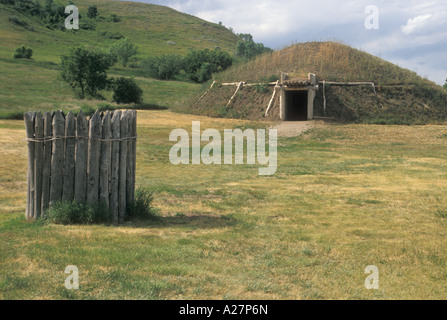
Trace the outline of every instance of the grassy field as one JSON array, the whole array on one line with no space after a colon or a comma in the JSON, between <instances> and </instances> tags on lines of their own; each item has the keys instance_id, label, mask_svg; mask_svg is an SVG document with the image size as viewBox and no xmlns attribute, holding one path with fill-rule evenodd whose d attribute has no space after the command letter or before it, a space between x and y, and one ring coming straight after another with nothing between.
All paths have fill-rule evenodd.
<instances>
[{"instance_id":1,"label":"grassy field","mask_svg":"<svg viewBox=\"0 0 447 320\"><path fill-rule=\"evenodd\" d=\"M258 166L173 166L169 161L169 133L176 128L191 128L191 121L200 120L205 128L263 127L266 123L219 119L173 114L168 111L139 111L137 185L150 187L155 193L155 204L162 217L159 222L110 226L63 226L26 223L24 219L27 157L23 121L0 121L0 274L0 298L5 299L445 299L447 293L446 282L447 190L447 126L321 125L299 137L279 140L278 172L272 177L258 177ZM64 288L65 268L75 264L80 270L80 291L69 291ZM376 265L380 272L380 290L365 290L365 267Z\"/></svg>"}]
</instances>

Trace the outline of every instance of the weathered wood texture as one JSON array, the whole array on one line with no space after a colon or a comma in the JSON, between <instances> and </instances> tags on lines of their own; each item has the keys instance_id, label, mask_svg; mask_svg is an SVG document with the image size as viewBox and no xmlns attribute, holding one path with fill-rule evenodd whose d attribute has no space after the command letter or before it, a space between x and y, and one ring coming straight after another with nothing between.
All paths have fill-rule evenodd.
<instances>
[{"instance_id":1,"label":"weathered wood texture","mask_svg":"<svg viewBox=\"0 0 447 320\"><path fill-rule=\"evenodd\" d=\"M108 110L104 115L102 121L102 137L100 159L100 184L99 188L100 192L99 197L99 202L109 208L109 192L110 170L111 144L111 120L110 113Z\"/></svg>"},{"instance_id":2,"label":"weathered wood texture","mask_svg":"<svg viewBox=\"0 0 447 320\"><path fill-rule=\"evenodd\" d=\"M75 159L76 163L75 168L75 201L79 203L86 203L87 195L87 172L88 150L88 139L89 123L82 111L77 115L76 138L77 136L76 145L76 154Z\"/></svg>"},{"instance_id":3,"label":"weathered wood texture","mask_svg":"<svg viewBox=\"0 0 447 320\"><path fill-rule=\"evenodd\" d=\"M119 223L123 223L125 219L127 205L126 200L126 190L127 186L126 182L127 172L127 164L128 142L126 139L128 136L128 112L124 111L121 116L120 123L121 142L120 143L120 153L119 176Z\"/></svg>"},{"instance_id":4,"label":"weathered wood texture","mask_svg":"<svg viewBox=\"0 0 447 320\"><path fill-rule=\"evenodd\" d=\"M63 188L62 201L74 201L74 190L75 168L75 154L76 132L76 120L74 115L71 111L66 117L65 146L65 161L63 183Z\"/></svg>"},{"instance_id":5,"label":"weathered wood texture","mask_svg":"<svg viewBox=\"0 0 447 320\"><path fill-rule=\"evenodd\" d=\"M118 141L121 137L120 132L120 127L121 111L116 111L113 116L111 121L112 133L112 140L113 138L111 149L111 172L110 195L110 207L111 219L116 225L119 221L119 174L120 152L120 142Z\"/></svg>"},{"instance_id":6,"label":"weathered wood texture","mask_svg":"<svg viewBox=\"0 0 447 320\"><path fill-rule=\"evenodd\" d=\"M100 204L109 209L111 221L123 223L125 219L127 207L134 199L135 191L137 116L136 111L117 111L113 113L107 112L103 114L96 112L89 121L81 111L77 117L71 112L65 117L61 111L45 114L30 112L24 114L28 152L28 181L26 217L28 221L39 219L51 205L61 201L73 201L94 206Z\"/></svg>"},{"instance_id":7,"label":"weathered wood texture","mask_svg":"<svg viewBox=\"0 0 447 320\"><path fill-rule=\"evenodd\" d=\"M50 206L62 200L63 175L64 169L64 153L65 119L63 114L61 111L57 111L53 117L53 138L54 139L52 146L51 174L50 197Z\"/></svg>"}]
</instances>

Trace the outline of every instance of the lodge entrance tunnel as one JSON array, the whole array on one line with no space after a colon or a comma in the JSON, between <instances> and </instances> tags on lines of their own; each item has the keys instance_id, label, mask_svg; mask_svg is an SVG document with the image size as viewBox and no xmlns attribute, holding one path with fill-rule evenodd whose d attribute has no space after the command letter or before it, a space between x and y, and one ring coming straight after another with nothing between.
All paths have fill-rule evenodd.
<instances>
[{"instance_id":1,"label":"lodge entrance tunnel","mask_svg":"<svg viewBox=\"0 0 447 320\"><path fill-rule=\"evenodd\" d=\"M291 90L289 91L285 91L285 121L308 121L308 90Z\"/></svg>"}]
</instances>

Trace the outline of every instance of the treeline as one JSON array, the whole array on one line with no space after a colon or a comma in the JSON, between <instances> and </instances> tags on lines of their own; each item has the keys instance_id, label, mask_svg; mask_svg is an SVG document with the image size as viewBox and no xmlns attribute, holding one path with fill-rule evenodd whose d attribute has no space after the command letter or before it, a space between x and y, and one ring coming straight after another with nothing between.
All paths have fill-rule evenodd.
<instances>
[{"instance_id":1,"label":"treeline","mask_svg":"<svg viewBox=\"0 0 447 320\"><path fill-rule=\"evenodd\" d=\"M233 59L228 53L218 49L211 50L207 49L203 50L199 50L191 51L188 55L184 57L177 55L164 55L147 59L143 61L142 68L145 75L151 77L163 80L170 80L174 79L183 80L188 80L199 83L205 82L211 79L213 73L216 73L225 70L233 64Z\"/></svg>"},{"instance_id":2,"label":"treeline","mask_svg":"<svg viewBox=\"0 0 447 320\"><path fill-rule=\"evenodd\" d=\"M236 56L243 59L248 60L252 59L257 56L266 53L273 52L272 48L265 47L262 43L258 43L254 42L253 36L250 34L238 34L238 36L241 40L237 43L236 48Z\"/></svg>"},{"instance_id":3,"label":"treeline","mask_svg":"<svg viewBox=\"0 0 447 320\"><path fill-rule=\"evenodd\" d=\"M251 34L239 34L240 41L237 44L235 50L235 57L231 57L230 54L219 49L210 50L208 49L191 51L188 55L184 57L177 55L163 55L145 60L141 63L144 74L147 76L162 80L174 80L172 79L192 81L198 83L202 83L211 79L213 73L222 72L240 60L245 61L252 59L259 55L274 51L260 43L255 43Z\"/></svg>"}]
</instances>

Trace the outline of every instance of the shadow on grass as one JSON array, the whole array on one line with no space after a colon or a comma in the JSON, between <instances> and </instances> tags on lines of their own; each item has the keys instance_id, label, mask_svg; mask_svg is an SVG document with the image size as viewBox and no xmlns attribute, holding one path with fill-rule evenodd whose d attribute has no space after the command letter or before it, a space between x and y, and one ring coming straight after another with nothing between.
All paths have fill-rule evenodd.
<instances>
[{"instance_id":1,"label":"shadow on grass","mask_svg":"<svg viewBox=\"0 0 447 320\"><path fill-rule=\"evenodd\" d=\"M231 227L236 226L237 222L236 218L231 215L227 216L207 215L193 214L195 215L187 215L164 217L158 217L152 220L148 221L141 221L137 220L125 223L121 227L134 228L185 228L204 229L211 229Z\"/></svg>"}]
</instances>

